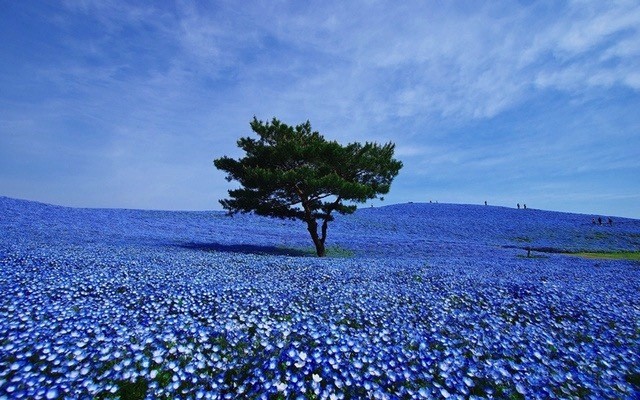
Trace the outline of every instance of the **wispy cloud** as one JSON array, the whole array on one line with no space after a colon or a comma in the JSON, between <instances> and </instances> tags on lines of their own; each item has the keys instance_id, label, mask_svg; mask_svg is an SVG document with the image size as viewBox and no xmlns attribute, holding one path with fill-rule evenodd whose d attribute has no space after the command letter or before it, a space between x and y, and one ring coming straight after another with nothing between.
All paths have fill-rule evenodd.
<instances>
[{"instance_id":1,"label":"wispy cloud","mask_svg":"<svg viewBox=\"0 0 640 400\"><path fill-rule=\"evenodd\" d=\"M15 61L1 80L1 142L8 167L17 166L19 157L48 154L53 148L86 166L75 173L74 182L102 181L114 198L127 199L118 204L144 207L205 208L224 195L224 183L210 161L221 154L236 155L235 138L248 134L248 122L253 115L266 120L274 115L292 124L308 119L326 136L343 141L364 140L393 141L406 166L402 173L414 188L398 188L399 199L420 200L415 184L429 186L436 180L461 186L457 199L478 188L469 182L501 182L506 196L513 196L522 179L541 181L548 177L581 177L613 171L639 171L633 154L640 122L631 112L640 102L640 4L636 1L563 1L479 3L473 2L292 2L138 3L84 0L33 6L11 5L16 23L5 28L12 36L14 52L5 56ZM76 203L92 196L95 186L86 184ZM60 201L72 197L59 193ZM193 189L198 185L215 189Z\"/></svg>"}]
</instances>

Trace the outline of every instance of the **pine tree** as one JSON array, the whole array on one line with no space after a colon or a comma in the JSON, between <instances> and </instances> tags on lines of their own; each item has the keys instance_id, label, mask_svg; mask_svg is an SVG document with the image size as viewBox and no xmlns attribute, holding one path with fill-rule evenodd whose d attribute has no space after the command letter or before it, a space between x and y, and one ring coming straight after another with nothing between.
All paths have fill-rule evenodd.
<instances>
[{"instance_id":1,"label":"pine tree","mask_svg":"<svg viewBox=\"0 0 640 400\"><path fill-rule=\"evenodd\" d=\"M392 182L402 167L402 162L393 159L395 145L391 143L380 145L376 143L349 143L345 147L334 141L328 141L320 133L313 131L309 121L294 127L285 124L274 118L270 123L260 121L254 118L250 125L259 138L242 137L236 143L246 154L238 160L224 156L214 160L214 166L227 173L226 180L237 180L243 187L229 191L229 199L219 200L223 207L232 214L253 212L259 215L285 219L298 219L305 222L319 257L325 256L325 245L328 223L334 219L332 213L349 214L356 210L356 205L344 203L362 203L388 193Z\"/></svg>"}]
</instances>

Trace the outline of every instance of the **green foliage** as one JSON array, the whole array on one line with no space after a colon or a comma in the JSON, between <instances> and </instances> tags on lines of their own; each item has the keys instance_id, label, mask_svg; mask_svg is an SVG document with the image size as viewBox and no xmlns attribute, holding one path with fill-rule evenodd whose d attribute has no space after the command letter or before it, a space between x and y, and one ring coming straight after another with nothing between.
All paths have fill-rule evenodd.
<instances>
[{"instance_id":1,"label":"green foliage","mask_svg":"<svg viewBox=\"0 0 640 400\"><path fill-rule=\"evenodd\" d=\"M625 375L625 380L636 387L636 388L640 388L640 372L630 372Z\"/></svg>"},{"instance_id":2,"label":"green foliage","mask_svg":"<svg viewBox=\"0 0 640 400\"><path fill-rule=\"evenodd\" d=\"M382 145L375 143L350 143L344 146L334 141L329 141L312 129L309 121L294 127L282 123L275 118L270 122L262 122L254 118L250 125L259 138L245 137L239 139L237 145L247 154L238 160L225 156L214 160L214 166L227 173L227 181L239 181L241 188L229 190L229 199L219 200L223 207L231 213L242 212L254 212L259 215L277 218L299 219L306 222L318 254L323 257L327 225L333 219L332 212L347 214L355 212L356 206L345 202L362 203L388 193L392 182L403 164L393 158L395 146L392 142ZM318 221L323 225L318 235Z\"/></svg>"},{"instance_id":3,"label":"green foliage","mask_svg":"<svg viewBox=\"0 0 640 400\"><path fill-rule=\"evenodd\" d=\"M135 381L131 381L123 380L118 382L118 389L117 393L122 400L141 400L145 398L148 387L148 382L144 378L140 377Z\"/></svg>"}]
</instances>

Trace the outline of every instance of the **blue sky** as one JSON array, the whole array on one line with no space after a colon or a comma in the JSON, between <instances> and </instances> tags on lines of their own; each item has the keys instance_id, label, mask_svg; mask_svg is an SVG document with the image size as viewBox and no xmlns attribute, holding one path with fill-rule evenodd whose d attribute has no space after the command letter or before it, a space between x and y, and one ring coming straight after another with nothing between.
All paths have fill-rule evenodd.
<instances>
[{"instance_id":1,"label":"blue sky","mask_svg":"<svg viewBox=\"0 0 640 400\"><path fill-rule=\"evenodd\" d=\"M397 143L396 155L405 164L383 204L430 201L514 206L519 202L535 208L640 218L640 3L636 1L402 1L218 2L20 1L0 0L0 189L2 195L71 206L201 210L220 209L218 202L232 186L211 162L222 155L241 156L235 141L250 134L249 122L254 115L263 120L275 117L290 125L309 120L325 137L343 142L372 141Z\"/></svg>"}]
</instances>

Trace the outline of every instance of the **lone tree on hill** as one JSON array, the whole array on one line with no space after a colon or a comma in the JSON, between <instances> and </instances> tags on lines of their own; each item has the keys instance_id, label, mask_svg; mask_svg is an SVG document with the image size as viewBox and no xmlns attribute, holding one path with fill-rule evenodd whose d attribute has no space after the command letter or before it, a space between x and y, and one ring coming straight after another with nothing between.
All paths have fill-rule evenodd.
<instances>
[{"instance_id":1,"label":"lone tree on hill","mask_svg":"<svg viewBox=\"0 0 640 400\"><path fill-rule=\"evenodd\" d=\"M403 167L400 161L393 159L395 145L391 143L380 145L376 143L349 143L345 147L334 141L327 141L318 131L313 131L309 121L294 127L286 125L275 118L269 123L260 121L254 118L250 125L259 138L243 137L236 142L247 155L237 160L224 156L214 160L214 166L227 173L226 180L237 180L243 187L228 191L230 198L219 201L230 214L254 212L259 215L285 219L299 219L306 223L318 256L325 256L325 243L328 223L333 220L332 211L348 215L356 210L356 205L345 205L344 201L362 203L388 193L392 181Z\"/></svg>"}]
</instances>

